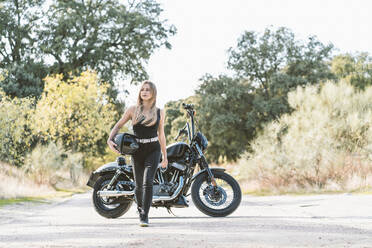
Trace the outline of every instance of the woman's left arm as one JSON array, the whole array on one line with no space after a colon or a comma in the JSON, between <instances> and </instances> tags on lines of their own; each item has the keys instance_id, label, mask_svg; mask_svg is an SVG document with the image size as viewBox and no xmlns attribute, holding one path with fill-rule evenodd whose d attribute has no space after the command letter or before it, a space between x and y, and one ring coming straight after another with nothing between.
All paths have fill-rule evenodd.
<instances>
[{"instance_id":1,"label":"woman's left arm","mask_svg":"<svg viewBox=\"0 0 372 248\"><path fill-rule=\"evenodd\" d=\"M163 161L162 159L161 166L164 168L166 168L168 163L167 157L166 146L166 141L164 131L164 127L165 113L164 109L161 109L160 114L160 120L158 130L159 143L160 143L161 150L163 157Z\"/></svg>"}]
</instances>

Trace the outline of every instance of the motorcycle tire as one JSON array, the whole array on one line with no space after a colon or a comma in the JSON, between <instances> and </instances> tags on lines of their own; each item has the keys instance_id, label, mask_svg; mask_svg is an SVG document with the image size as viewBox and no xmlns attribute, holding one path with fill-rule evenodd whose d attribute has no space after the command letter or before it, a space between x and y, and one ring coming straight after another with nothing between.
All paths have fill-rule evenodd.
<instances>
[{"instance_id":1,"label":"motorcycle tire","mask_svg":"<svg viewBox=\"0 0 372 248\"><path fill-rule=\"evenodd\" d=\"M93 202L96 212L102 216L106 218L117 218L121 216L127 212L130 208L133 202L134 201L130 200L116 204L117 206L118 207L111 208L107 207L104 203L103 199L97 195L97 192L101 190L109 183L113 176L112 174L109 174L101 176L94 185L93 189Z\"/></svg>"},{"instance_id":2,"label":"motorcycle tire","mask_svg":"<svg viewBox=\"0 0 372 248\"><path fill-rule=\"evenodd\" d=\"M222 209L215 209L208 206L204 203L206 202L202 200L200 193L201 186L204 184L208 184L208 176L206 173L198 176L193 183L191 190L192 199L195 205L200 211L209 216L214 217L224 217L230 214L236 210L240 204L242 195L241 194L241 190L239 185L237 181L231 176L223 172L218 171L214 171L213 173L216 180L220 179L227 183L232 188L233 194L233 198L231 203L226 207ZM204 197L207 198L205 195L205 191L203 191ZM211 187L213 186L208 186Z\"/></svg>"}]
</instances>

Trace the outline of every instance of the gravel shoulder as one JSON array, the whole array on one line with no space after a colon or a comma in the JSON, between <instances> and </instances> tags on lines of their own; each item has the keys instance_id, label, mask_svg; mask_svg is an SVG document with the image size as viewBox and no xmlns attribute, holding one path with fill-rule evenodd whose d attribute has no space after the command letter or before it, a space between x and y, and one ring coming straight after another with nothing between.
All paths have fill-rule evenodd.
<instances>
[{"instance_id":1,"label":"gravel shoulder","mask_svg":"<svg viewBox=\"0 0 372 248\"><path fill-rule=\"evenodd\" d=\"M134 204L127 214L117 219L105 219L96 213L92 205L91 193L77 194L72 197L47 203L26 203L10 205L0 208L0 247L140 247L210 247L219 248L232 247L236 248L251 247L356 247L372 248L372 195L344 194L328 195L294 196L270 196L260 197L244 196L240 207L230 216L222 218L214 218L206 216L197 210L190 200L190 207L183 209L172 209L176 216L171 215L164 209L158 209L152 208L150 214L150 227L142 228L138 226L138 220Z\"/></svg>"}]
</instances>

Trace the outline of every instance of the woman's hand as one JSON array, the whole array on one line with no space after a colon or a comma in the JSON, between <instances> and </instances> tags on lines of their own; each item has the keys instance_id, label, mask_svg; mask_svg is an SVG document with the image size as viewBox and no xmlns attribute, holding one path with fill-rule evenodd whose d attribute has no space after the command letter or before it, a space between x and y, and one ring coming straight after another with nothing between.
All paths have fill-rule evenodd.
<instances>
[{"instance_id":1,"label":"woman's hand","mask_svg":"<svg viewBox=\"0 0 372 248\"><path fill-rule=\"evenodd\" d=\"M168 161L166 157L165 155L165 157L162 161L161 163L161 167L164 169L167 168L168 162Z\"/></svg>"},{"instance_id":2,"label":"woman's hand","mask_svg":"<svg viewBox=\"0 0 372 248\"><path fill-rule=\"evenodd\" d=\"M123 116L115 125L111 131L109 137L107 141L107 143L111 150L112 150L116 153L120 154L120 152L118 150L117 146L113 141L113 139L120 129L126 122L132 118L132 114L135 108L135 106L132 106L128 108L123 115Z\"/></svg>"},{"instance_id":3,"label":"woman's hand","mask_svg":"<svg viewBox=\"0 0 372 248\"><path fill-rule=\"evenodd\" d=\"M112 150L116 153L120 154L121 153L117 150L117 146L112 140L108 140L107 143L111 150Z\"/></svg>"}]
</instances>

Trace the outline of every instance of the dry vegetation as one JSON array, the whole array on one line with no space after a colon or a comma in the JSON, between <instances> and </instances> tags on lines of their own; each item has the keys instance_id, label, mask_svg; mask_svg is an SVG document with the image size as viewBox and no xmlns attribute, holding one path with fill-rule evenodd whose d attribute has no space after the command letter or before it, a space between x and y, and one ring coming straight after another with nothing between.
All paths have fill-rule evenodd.
<instances>
[{"instance_id":1,"label":"dry vegetation","mask_svg":"<svg viewBox=\"0 0 372 248\"><path fill-rule=\"evenodd\" d=\"M232 173L237 175L245 191L255 191L275 193L294 192L362 191L371 189L372 185L372 86L363 91L357 91L347 83L341 82L337 84L328 82L322 87L317 86L301 87L289 94L289 104L296 110L289 115L284 115L277 121L269 124L252 144L253 153L246 153L232 170Z\"/></svg>"},{"instance_id":2,"label":"dry vegetation","mask_svg":"<svg viewBox=\"0 0 372 248\"><path fill-rule=\"evenodd\" d=\"M86 189L85 185L88 179L87 174L83 172L81 164L81 156L78 154L73 154L63 151L63 149L52 143L47 146L38 146L29 154L25 160L25 164L21 168L9 165L4 163L0 163L0 199L6 199L30 197L43 197L47 198L57 196L62 196L61 192L71 191L69 193L80 191ZM61 154L66 154L63 160Z\"/></svg>"},{"instance_id":3,"label":"dry vegetation","mask_svg":"<svg viewBox=\"0 0 372 248\"><path fill-rule=\"evenodd\" d=\"M28 176L26 174L24 171L14 166L11 166L0 162L0 199L16 198L25 197L38 197L44 195L52 195L55 191L51 186L44 184L38 184Z\"/></svg>"}]
</instances>

